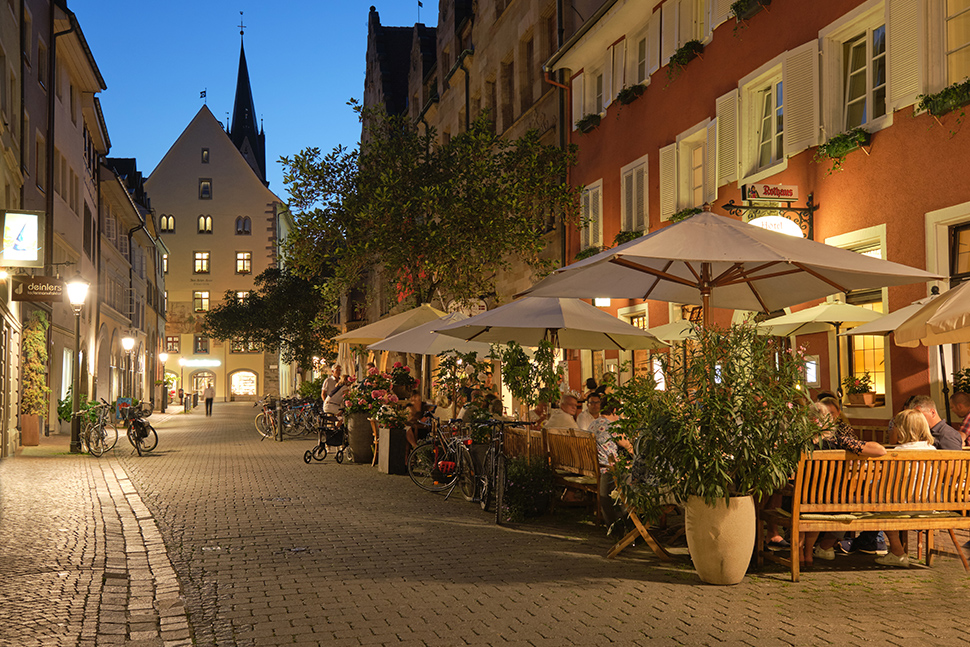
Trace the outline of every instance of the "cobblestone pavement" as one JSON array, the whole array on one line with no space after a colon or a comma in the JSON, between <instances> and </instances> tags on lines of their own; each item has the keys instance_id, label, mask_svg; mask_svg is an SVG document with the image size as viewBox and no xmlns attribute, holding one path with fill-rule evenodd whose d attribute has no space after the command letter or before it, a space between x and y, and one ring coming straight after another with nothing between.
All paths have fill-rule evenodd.
<instances>
[{"instance_id":1,"label":"cobblestone pavement","mask_svg":"<svg viewBox=\"0 0 970 647\"><path fill-rule=\"evenodd\" d=\"M332 458L305 466L301 457L312 441L260 442L251 424L253 409L245 404L216 404L214 417L177 414L157 424L161 443L151 455L136 457L127 446L100 460L88 457L16 458L0 463L0 565L0 645L75 644L66 638L81 635L79 644L106 644L127 629L130 643L181 639L184 615L164 615L178 606L178 589L165 570L168 563L153 531L156 522L185 599L189 630L196 645L574 645L833 644L957 645L968 643L964 619L970 581L955 556L940 556L932 569L889 570L872 564L872 556L853 555L817 566L794 585L779 567L749 575L739 587L700 585L686 558L664 565L638 545L613 562L603 557L611 542L598 527L576 522L576 515L553 516L538 523L499 528L475 505L418 490L406 476L383 475L368 465L336 464ZM128 576L119 587L109 574L123 556Z\"/></svg>"}]
</instances>

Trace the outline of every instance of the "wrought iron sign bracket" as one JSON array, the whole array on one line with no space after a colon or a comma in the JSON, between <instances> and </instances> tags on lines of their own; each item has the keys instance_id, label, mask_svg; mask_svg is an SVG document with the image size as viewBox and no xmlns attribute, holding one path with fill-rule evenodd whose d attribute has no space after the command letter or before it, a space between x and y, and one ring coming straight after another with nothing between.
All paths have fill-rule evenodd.
<instances>
[{"instance_id":1,"label":"wrought iron sign bracket","mask_svg":"<svg viewBox=\"0 0 970 647\"><path fill-rule=\"evenodd\" d=\"M722 207L732 215L740 217L746 222L758 217L779 215L788 218L798 225L807 239L814 240L814 213L819 207L813 200L814 194L808 194L806 207L798 207L786 206L776 206L762 205L757 203L746 205L735 204L733 199Z\"/></svg>"}]
</instances>

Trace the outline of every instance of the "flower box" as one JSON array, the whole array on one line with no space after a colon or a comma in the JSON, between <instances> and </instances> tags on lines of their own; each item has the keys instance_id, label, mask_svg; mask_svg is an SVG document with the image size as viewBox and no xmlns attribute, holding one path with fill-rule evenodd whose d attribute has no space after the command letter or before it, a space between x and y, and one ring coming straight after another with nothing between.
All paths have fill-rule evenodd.
<instances>
[{"instance_id":1,"label":"flower box","mask_svg":"<svg viewBox=\"0 0 970 647\"><path fill-rule=\"evenodd\" d=\"M759 12L763 8L770 4L772 0L738 0L731 5L732 12L738 21L748 20Z\"/></svg>"},{"instance_id":2,"label":"flower box","mask_svg":"<svg viewBox=\"0 0 970 647\"><path fill-rule=\"evenodd\" d=\"M853 393L847 394L847 403L852 406L856 406L875 407L875 393L871 392L865 393Z\"/></svg>"}]
</instances>

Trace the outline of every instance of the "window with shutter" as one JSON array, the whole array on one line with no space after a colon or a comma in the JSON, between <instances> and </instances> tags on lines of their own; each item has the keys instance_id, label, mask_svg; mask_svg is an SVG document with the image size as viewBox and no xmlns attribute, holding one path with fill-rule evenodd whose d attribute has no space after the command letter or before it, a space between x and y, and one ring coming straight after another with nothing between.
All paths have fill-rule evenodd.
<instances>
[{"instance_id":1,"label":"window with shutter","mask_svg":"<svg viewBox=\"0 0 970 647\"><path fill-rule=\"evenodd\" d=\"M718 126L717 139L718 161L717 166L718 180L717 185L721 186L738 180L738 145L739 131L738 127L739 91L735 89L716 100L716 114Z\"/></svg>"},{"instance_id":2,"label":"window with shutter","mask_svg":"<svg viewBox=\"0 0 970 647\"><path fill-rule=\"evenodd\" d=\"M583 193L582 199L583 221L580 234L581 250L602 245L603 236L602 231L602 179L586 187Z\"/></svg>"},{"instance_id":3,"label":"window with shutter","mask_svg":"<svg viewBox=\"0 0 970 647\"><path fill-rule=\"evenodd\" d=\"M646 231L648 227L647 208L647 180L648 156L643 157L621 168L621 184L623 192L621 210L622 215L621 226L623 231Z\"/></svg>"},{"instance_id":4,"label":"window with shutter","mask_svg":"<svg viewBox=\"0 0 970 647\"><path fill-rule=\"evenodd\" d=\"M660 216L662 221L668 220L677 210L677 191L678 175L677 158L678 152L676 143L659 149L659 181Z\"/></svg>"},{"instance_id":5,"label":"window with shutter","mask_svg":"<svg viewBox=\"0 0 970 647\"><path fill-rule=\"evenodd\" d=\"M576 130L576 123L585 115L584 94L584 75L581 71L573 78L571 83L572 89L571 93L572 101L572 130Z\"/></svg>"},{"instance_id":6,"label":"window with shutter","mask_svg":"<svg viewBox=\"0 0 970 647\"><path fill-rule=\"evenodd\" d=\"M791 157L807 148L818 145L819 141L819 127L818 44L813 41L786 53L782 67L782 81L784 93L785 121L783 136L784 148L786 157Z\"/></svg>"}]
</instances>

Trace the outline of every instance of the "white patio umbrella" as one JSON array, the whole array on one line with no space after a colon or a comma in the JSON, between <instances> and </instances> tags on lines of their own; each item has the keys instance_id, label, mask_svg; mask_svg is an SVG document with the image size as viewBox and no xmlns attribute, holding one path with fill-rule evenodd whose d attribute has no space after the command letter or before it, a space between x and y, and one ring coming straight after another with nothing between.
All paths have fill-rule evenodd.
<instances>
[{"instance_id":1,"label":"white patio umbrella","mask_svg":"<svg viewBox=\"0 0 970 647\"><path fill-rule=\"evenodd\" d=\"M895 330L895 344L906 347L916 347L922 344L926 346L970 342L970 282L966 282L943 293L926 303Z\"/></svg>"},{"instance_id":2,"label":"white patio umbrella","mask_svg":"<svg viewBox=\"0 0 970 647\"><path fill-rule=\"evenodd\" d=\"M427 304L423 304L420 306L362 327L334 337L334 341L343 342L356 345L367 346L425 323L439 319L448 314Z\"/></svg>"},{"instance_id":3,"label":"white patio umbrella","mask_svg":"<svg viewBox=\"0 0 970 647\"><path fill-rule=\"evenodd\" d=\"M849 330L840 333L840 336L848 336L869 335L874 336L887 335L895 332L900 325L910 318L925 304L926 300L922 300L882 316L870 322L861 324Z\"/></svg>"},{"instance_id":4,"label":"white patio umbrella","mask_svg":"<svg viewBox=\"0 0 970 647\"><path fill-rule=\"evenodd\" d=\"M569 349L623 350L660 348L667 346L647 331L622 321L581 300L573 298L523 298L467 319L439 328L439 333L477 342L500 343L516 342L524 346L538 346L540 341L547 340L558 348Z\"/></svg>"},{"instance_id":5,"label":"white patio umbrella","mask_svg":"<svg viewBox=\"0 0 970 647\"><path fill-rule=\"evenodd\" d=\"M705 325L708 320L710 306L768 312L852 289L867 289L927 281L941 278L925 271L812 241L765 230L728 217L704 212L560 269L521 294L548 296L634 298L703 305Z\"/></svg>"},{"instance_id":6,"label":"white patio umbrella","mask_svg":"<svg viewBox=\"0 0 970 647\"><path fill-rule=\"evenodd\" d=\"M682 341L686 339L690 339L694 337L690 321L686 320L679 320L647 329L652 334L659 339L668 343Z\"/></svg>"},{"instance_id":7,"label":"white patio umbrella","mask_svg":"<svg viewBox=\"0 0 970 647\"><path fill-rule=\"evenodd\" d=\"M834 329L837 337L843 325L852 326L882 318L882 314L866 308L842 303L823 303L818 305L759 323L759 329L767 334L778 336L803 335L824 332ZM837 374L840 366L840 346L836 339L836 362ZM842 386L840 378L837 390L840 399L842 395Z\"/></svg>"},{"instance_id":8,"label":"white patio umbrella","mask_svg":"<svg viewBox=\"0 0 970 647\"><path fill-rule=\"evenodd\" d=\"M455 312L435 320L431 321L368 346L368 350L381 351L392 351L425 355L436 355L450 351L455 351L463 353L476 352L483 356L491 350L488 343L468 341L448 335L439 334L435 329L450 324L466 320L470 317L462 312Z\"/></svg>"}]
</instances>

